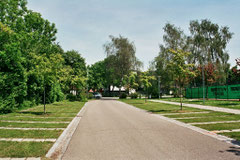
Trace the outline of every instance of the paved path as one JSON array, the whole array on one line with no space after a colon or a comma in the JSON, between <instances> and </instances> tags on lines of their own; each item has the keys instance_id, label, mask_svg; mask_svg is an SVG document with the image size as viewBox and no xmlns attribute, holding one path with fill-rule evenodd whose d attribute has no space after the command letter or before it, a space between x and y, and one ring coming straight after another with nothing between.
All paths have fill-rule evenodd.
<instances>
[{"instance_id":1,"label":"paved path","mask_svg":"<svg viewBox=\"0 0 240 160\"><path fill-rule=\"evenodd\" d=\"M209 106L201 105L193 104L189 104L183 103L183 106L195 108L202 109L210 110L214 111L223 112L227 113L240 114L240 110L236 109L223 108L219 107ZM181 104L177 102L173 102L158 100L150 100L148 101L157 102L169 104L179 105Z\"/></svg>"},{"instance_id":2,"label":"paved path","mask_svg":"<svg viewBox=\"0 0 240 160\"><path fill-rule=\"evenodd\" d=\"M182 160L203 159L210 160L219 159L240 159L239 152L240 154L240 148L237 147L208 136L202 134L192 130L152 115L120 102L111 100L97 100L89 102L89 103L75 132L63 157L63 160L87 159L86 160L92 159L108 160L122 159L126 160L130 159L143 160L148 159L153 160L164 159L177 159Z\"/></svg>"}]
</instances>

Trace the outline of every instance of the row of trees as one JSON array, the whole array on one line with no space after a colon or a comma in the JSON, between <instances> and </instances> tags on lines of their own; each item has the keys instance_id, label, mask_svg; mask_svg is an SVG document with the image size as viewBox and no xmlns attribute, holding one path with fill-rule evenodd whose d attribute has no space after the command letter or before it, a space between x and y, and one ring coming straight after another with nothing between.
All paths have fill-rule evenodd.
<instances>
[{"instance_id":1,"label":"row of trees","mask_svg":"<svg viewBox=\"0 0 240 160\"><path fill-rule=\"evenodd\" d=\"M65 94L70 93L70 90L77 90L78 94L83 91L86 85L86 65L84 60L76 50L64 52L60 45L56 41L56 36L57 30L54 23L50 23L47 19L42 18L41 14L28 9L26 0L0 0L0 7L0 76L0 113L10 112L18 108L32 106L41 103L51 103L55 101L59 101L63 99Z\"/></svg>"},{"instance_id":2,"label":"row of trees","mask_svg":"<svg viewBox=\"0 0 240 160\"><path fill-rule=\"evenodd\" d=\"M188 85L195 86L199 86L203 84L207 86L217 84L235 83L240 81L235 81L237 77L235 75L234 68L230 69L230 64L228 63L229 57L226 47L233 35L226 26L222 27L217 24L213 23L209 20L205 19L205 20L197 21L199 20L190 21L189 27L190 35L186 35L181 28L176 27L172 24L167 23L164 28L164 33L163 37L164 43L160 45L160 50L159 54L152 63L151 70L153 70L155 75L161 75L161 79L162 89L166 91L173 90L177 90L178 86L176 75L172 70L168 68L168 65L173 58L172 54L168 50L180 50L183 52L189 52L190 54L186 56L186 64L195 64L189 67L190 71L194 71L195 76L189 77L186 82Z\"/></svg>"},{"instance_id":3,"label":"row of trees","mask_svg":"<svg viewBox=\"0 0 240 160\"><path fill-rule=\"evenodd\" d=\"M239 72L236 66L230 69L230 64L228 63L229 57L226 47L233 35L226 26L222 27L217 24L213 23L209 20L205 19L200 21L196 20L190 22L189 27L190 35L186 35L182 29L175 26L175 25L168 23L163 28L165 32L163 36L164 44L159 45L160 51L158 56L153 61L148 71L144 72L140 71L142 64L135 56L135 48L134 43L121 36L117 37L110 36L110 41L104 45L105 51L107 58L102 61L96 63L89 67L89 82L90 88L97 90L104 88L108 88L111 86L116 86L120 89L122 85L127 89L133 88L139 91L145 91L154 97L158 97L159 91L157 78L160 76L161 87L161 91L167 93L171 90L174 91L175 96L181 94L182 88L188 85L195 86L199 86L203 83L206 85L233 83L239 82Z\"/></svg>"},{"instance_id":4,"label":"row of trees","mask_svg":"<svg viewBox=\"0 0 240 160\"><path fill-rule=\"evenodd\" d=\"M89 76L88 81L89 87L95 91L99 91L105 88L105 94L110 95L106 91L113 91L115 87L119 87L119 95L123 86L128 92L132 89L145 91L147 92L149 87L151 87L151 81L156 78L146 72L140 72L143 65L137 58L135 54L136 52L135 46L133 42L130 42L127 38L120 36L118 37L110 36L110 42L107 42L104 46L105 52L107 56L103 61L100 61L88 67L89 72Z\"/></svg>"}]
</instances>

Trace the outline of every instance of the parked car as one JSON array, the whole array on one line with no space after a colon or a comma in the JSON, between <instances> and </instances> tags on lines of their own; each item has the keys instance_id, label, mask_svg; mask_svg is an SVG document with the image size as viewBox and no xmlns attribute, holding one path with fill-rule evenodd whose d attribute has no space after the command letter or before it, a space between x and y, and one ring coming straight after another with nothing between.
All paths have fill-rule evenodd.
<instances>
[{"instance_id":1,"label":"parked car","mask_svg":"<svg viewBox=\"0 0 240 160\"><path fill-rule=\"evenodd\" d=\"M102 97L102 95L100 93L96 92L94 94L93 92L93 97L97 99L101 99Z\"/></svg>"}]
</instances>

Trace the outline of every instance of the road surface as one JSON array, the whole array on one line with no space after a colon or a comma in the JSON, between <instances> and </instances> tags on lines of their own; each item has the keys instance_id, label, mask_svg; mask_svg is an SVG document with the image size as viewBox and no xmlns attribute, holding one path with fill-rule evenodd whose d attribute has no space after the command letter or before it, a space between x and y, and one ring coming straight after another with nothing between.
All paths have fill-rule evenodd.
<instances>
[{"instance_id":1,"label":"road surface","mask_svg":"<svg viewBox=\"0 0 240 160\"><path fill-rule=\"evenodd\" d=\"M130 159L137 160L146 160L144 159L154 160L177 159L181 160L207 159L205 160L224 159L228 160L235 159L240 159L240 148L232 146L226 143L184 127L179 126L175 124L157 117L145 112L140 111L123 103L113 100L96 100L89 102L81 120L75 132L63 157L64 160L78 160L82 159L89 160L95 159L106 160L126 160Z\"/></svg>"}]
</instances>

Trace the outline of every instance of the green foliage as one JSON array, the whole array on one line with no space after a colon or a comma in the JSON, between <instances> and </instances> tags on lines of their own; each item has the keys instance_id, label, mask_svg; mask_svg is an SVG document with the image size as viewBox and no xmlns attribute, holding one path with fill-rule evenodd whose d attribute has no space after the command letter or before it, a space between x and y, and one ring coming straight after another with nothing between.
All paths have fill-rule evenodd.
<instances>
[{"instance_id":1,"label":"green foliage","mask_svg":"<svg viewBox=\"0 0 240 160\"><path fill-rule=\"evenodd\" d=\"M127 98L127 94L125 93L121 93L119 97L121 99L126 99Z\"/></svg>"},{"instance_id":2,"label":"green foliage","mask_svg":"<svg viewBox=\"0 0 240 160\"><path fill-rule=\"evenodd\" d=\"M131 99L137 99L138 97L138 93L131 93L130 95Z\"/></svg>"},{"instance_id":3,"label":"green foliage","mask_svg":"<svg viewBox=\"0 0 240 160\"><path fill-rule=\"evenodd\" d=\"M106 53L108 58L110 58L110 60L107 64L108 68L109 69L113 70L114 75L112 80L111 81L113 84L109 84L114 86L114 83L120 88L125 85L124 84L124 80L123 82L125 76L129 76L130 72L138 70L142 65L142 64L137 58L135 55L136 50L135 47L134 43L129 41L128 39L121 36L121 35L118 37L110 36L111 42L105 44L104 47Z\"/></svg>"},{"instance_id":4,"label":"green foliage","mask_svg":"<svg viewBox=\"0 0 240 160\"><path fill-rule=\"evenodd\" d=\"M180 96L181 98L183 94L182 91L182 89L190 79L190 78L195 76L195 74L192 70L191 72L191 67L193 67L193 64L187 64L187 58L190 54L189 52L185 52L181 50L176 50L170 49L172 50L169 50L172 55L172 60L169 62L168 67L173 71L174 75L174 79L178 85L180 89ZM181 110L182 108L182 98L181 99Z\"/></svg>"},{"instance_id":5,"label":"green foliage","mask_svg":"<svg viewBox=\"0 0 240 160\"><path fill-rule=\"evenodd\" d=\"M106 65L106 61L104 60L105 61L101 61L97 62L89 67L88 70L89 75L88 77L88 81L89 89L91 89L95 91L96 90L98 91L103 88L107 86L106 83L107 83L106 70L107 70Z\"/></svg>"},{"instance_id":6,"label":"green foliage","mask_svg":"<svg viewBox=\"0 0 240 160\"><path fill-rule=\"evenodd\" d=\"M41 14L27 9L27 0L0 0L0 40L1 38L0 48L0 113L10 112L22 107L29 107L43 102L44 92L45 94L47 103L63 100L64 96L63 91L68 94L72 88L76 89L79 93L83 91L86 84L86 66L85 61L78 52L74 51L64 52L60 46L55 43L57 30L54 24L43 18L42 18Z\"/></svg>"}]
</instances>

